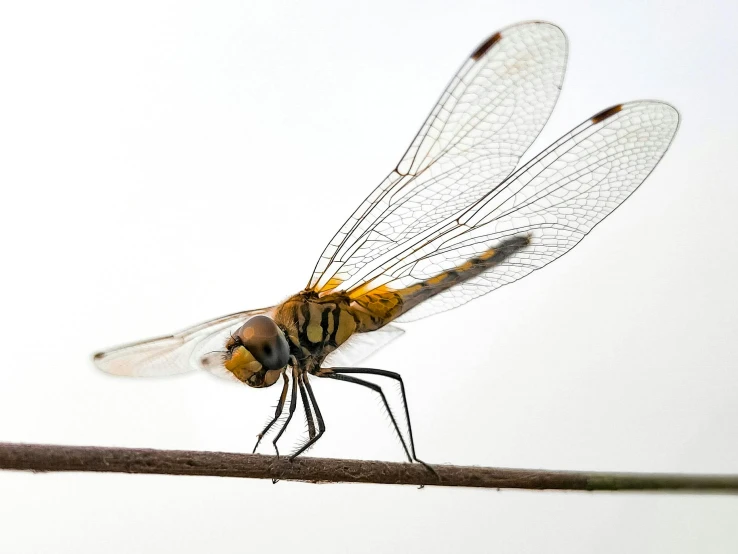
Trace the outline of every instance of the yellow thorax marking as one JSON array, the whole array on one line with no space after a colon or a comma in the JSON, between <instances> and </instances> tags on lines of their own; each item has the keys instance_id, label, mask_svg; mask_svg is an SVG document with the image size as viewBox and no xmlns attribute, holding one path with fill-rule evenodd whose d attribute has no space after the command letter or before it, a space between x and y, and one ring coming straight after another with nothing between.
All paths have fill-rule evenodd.
<instances>
[{"instance_id":1,"label":"yellow thorax marking","mask_svg":"<svg viewBox=\"0 0 738 554\"><path fill-rule=\"evenodd\" d=\"M341 309L339 314L338 323L338 328L336 334L336 343L340 345L344 343L354 332L356 329L356 323L351 314L342 309Z\"/></svg>"},{"instance_id":2,"label":"yellow thorax marking","mask_svg":"<svg viewBox=\"0 0 738 554\"><path fill-rule=\"evenodd\" d=\"M306 330L308 340L313 343L317 343L321 342L323 335L323 330L321 324L323 305L313 303L309 303L309 321Z\"/></svg>"}]
</instances>

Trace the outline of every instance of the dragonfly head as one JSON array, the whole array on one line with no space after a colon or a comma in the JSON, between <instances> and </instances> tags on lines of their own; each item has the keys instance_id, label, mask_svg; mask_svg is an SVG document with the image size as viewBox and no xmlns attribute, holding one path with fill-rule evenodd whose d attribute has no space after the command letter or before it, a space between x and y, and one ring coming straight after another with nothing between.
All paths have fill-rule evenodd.
<instances>
[{"instance_id":1,"label":"dragonfly head","mask_svg":"<svg viewBox=\"0 0 738 554\"><path fill-rule=\"evenodd\" d=\"M284 334L270 317L259 315L250 319L239 328L228 340L226 344L227 351L224 360L224 367L232 373L241 381L252 387L259 388L271 386L276 382L289 360L289 346Z\"/></svg>"}]
</instances>

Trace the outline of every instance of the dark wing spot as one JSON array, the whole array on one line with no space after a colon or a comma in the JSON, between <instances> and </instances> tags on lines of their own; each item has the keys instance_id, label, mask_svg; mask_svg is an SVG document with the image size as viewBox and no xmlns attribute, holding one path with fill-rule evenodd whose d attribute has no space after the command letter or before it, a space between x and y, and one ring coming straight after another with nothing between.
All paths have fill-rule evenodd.
<instances>
[{"instance_id":1,"label":"dark wing spot","mask_svg":"<svg viewBox=\"0 0 738 554\"><path fill-rule=\"evenodd\" d=\"M606 109L600 112L591 118L592 123L596 124L614 115L622 110L622 105L617 105Z\"/></svg>"},{"instance_id":2,"label":"dark wing spot","mask_svg":"<svg viewBox=\"0 0 738 554\"><path fill-rule=\"evenodd\" d=\"M501 40L502 36L499 32L488 38L484 43L483 43L472 53L471 58L476 61L483 57L492 46Z\"/></svg>"},{"instance_id":3,"label":"dark wing spot","mask_svg":"<svg viewBox=\"0 0 738 554\"><path fill-rule=\"evenodd\" d=\"M93 360L99 360L101 359L106 355L102 352L97 352L99 353L95 353L93 357Z\"/></svg>"}]
</instances>

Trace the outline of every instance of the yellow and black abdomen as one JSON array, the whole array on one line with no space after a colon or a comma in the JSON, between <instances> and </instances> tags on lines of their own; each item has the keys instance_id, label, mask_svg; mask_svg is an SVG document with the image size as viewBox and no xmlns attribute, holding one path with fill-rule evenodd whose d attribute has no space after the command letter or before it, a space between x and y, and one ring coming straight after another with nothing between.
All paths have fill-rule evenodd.
<instances>
[{"instance_id":1,"label":"yellow and black abdomen","mask_svg":"<svg viewBox=\"0 0 738 554\"><path fill-rule=\"evenodd\" d=\"M350 294L354 315L358 323L357 332L366 332L378 329L432 297L490 270L529 245L531 240L529 235L513 236L503 241L498 245L448 271L442 272L426 280L421 281L403 289L393 289L386 285L381 285L362 294Z\"/></svg>"}]
</instances>

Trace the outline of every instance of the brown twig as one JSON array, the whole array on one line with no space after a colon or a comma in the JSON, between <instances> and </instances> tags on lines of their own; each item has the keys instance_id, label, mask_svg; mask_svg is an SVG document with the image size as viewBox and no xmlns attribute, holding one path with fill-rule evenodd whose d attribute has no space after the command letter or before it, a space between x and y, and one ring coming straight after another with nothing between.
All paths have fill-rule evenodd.
<instances>
[{"instance_id":1,"label":"brown twig","mask_svg":"<svg viewBox=\"0 0 738 554\"><path fill-rule=\"evenodd\" d=\"M38 472L78 471L183 475L196 475L323 482L339 482L499 488L575 490L590 491L654 491L720 493L738 493L738 475L695 475L534 470L436 465L437 477L420 464L302 457L290 462L285 458L278 459L270 456L212 452L120 448L0 443L0 469L19 470Z\"/></svg>"}]
</instances>

